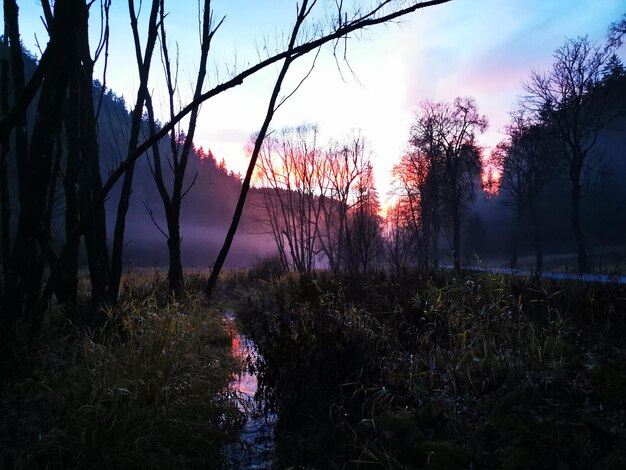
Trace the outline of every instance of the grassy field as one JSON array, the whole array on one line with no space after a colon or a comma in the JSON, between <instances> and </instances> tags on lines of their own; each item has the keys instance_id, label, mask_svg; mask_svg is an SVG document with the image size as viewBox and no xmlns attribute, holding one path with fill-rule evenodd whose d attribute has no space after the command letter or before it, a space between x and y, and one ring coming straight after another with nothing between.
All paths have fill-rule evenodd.
<instances>
[{"instance_id":1,"label":"grassy field","mask_svg":"<svg viewBox=\"0 0 626 470\"><path fill-rule=\"evenodd\" d=\"M264 359L257 365L261 398L280 415L276 429L279 468L345 468L432 469L503 468L622 469L626 462L626 285L531 279L476 272L455 276L451 272L415 273L399 278L380 272L363 276L316 273L308 275L286 274L269 262L249 270L224 273L218 292L220 300L208 306L200 294L204 276L188 275L186 296L169 301L163 272L143 271L124 277L120 305L107 311L108 322L98 331L83 330L68 322L54 307L39 335L26 343L17 368L22 373L0 383L0 468L221 468L226 444L236 440L244 418L228 385L241 366L232 356L231 338L224 325L224 310L235 305L243 332L255 341Z\"/></svg>"},{"instance_id":2,"label":"grassy field","mask_svg":"<svg viewBox=\"0 0 626 470\"><path fill-rule=\"evenodd\" d=\"M0 468L59 468L129 469L162 468L215 468L220 465L224 443L236 437L243 418L227 388L233 374L239 370L239 364L231 355L231 339L224 326L222 309L208 307L198 292L198 279L189 279L189 293L176 302L168 300L165 277L161 275L144 273L125 276L120 305L107 312L108 322L101 331L84 331L71 324L54 308L39 337L28 339L30 353L23 356L22 374L0 383Z\"/></svg>"},{"instance_id":3,"label":"grassy field","mask_svg":"<svg viewBox=\"0 0 626 470\"><path fill-rule=\"evenodd\" d=\"M323 272L307 276L283 275L258 270L231 280L239 285L239 315L246 333L256 341L265 360L258 367L265 398L279 411L278 440L282 465L309 468L564 468L626 468L626 319L626 286L525 279L485 273L455 277L451 274L417 275L400 279L381 273L364 276L334 276Z\"/></svg>"}]
</instances>

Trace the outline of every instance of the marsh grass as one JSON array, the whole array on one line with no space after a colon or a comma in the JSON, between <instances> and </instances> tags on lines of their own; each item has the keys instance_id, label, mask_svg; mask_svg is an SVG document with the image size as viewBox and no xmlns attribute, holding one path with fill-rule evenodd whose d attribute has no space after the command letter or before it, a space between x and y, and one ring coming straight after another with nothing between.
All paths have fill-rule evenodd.
<instances>
[{"instance_id":1,"label":"marsh grass","mask_svg":"<svg viewBox=\"0 0 626 470\"><path fill-rule=\"evenodd\" d=\"M235 435L243 419L227 387L230 379L239 369L239 363L230 355L231 339L224 326L222 310L210 309L199 295L188 293L182 299L168 300L164 277L158 273L126 276L119 306L107 311L107 322L103 327L93 331L79 329L70 323L54 308L38 341L37 357L32 359L33 367L27 377L16 378L2 384L0 443L3 468L214 468L220 464L224 443Z\"/></svg>"},{"instance_id":2,"label":"marsh grass","mask_svg":"<svg viewBox=\"0 0 626 470\"><path fill-rule=\"evenodd\" d=\"M240 290L240 316L247 334L255 340L265 360L259 367L266 398L279 410L278 439L283 464L327 468L467 468L471 464L489 468L622 468L626 463L626 372L625 333L626 293L624 286L544 281L484 273L456 277L446 273L395 278L381 272L361 277L320 273L308 276L286 275L258 280L255 286Z\"/></svg>"}]
</instances>

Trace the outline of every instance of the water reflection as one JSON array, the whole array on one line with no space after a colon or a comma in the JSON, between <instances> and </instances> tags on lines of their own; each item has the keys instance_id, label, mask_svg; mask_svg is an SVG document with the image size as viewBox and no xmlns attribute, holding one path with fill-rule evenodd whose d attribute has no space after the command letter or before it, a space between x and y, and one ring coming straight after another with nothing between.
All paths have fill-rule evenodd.
<instances>
[{"instance_id":1,"label":"water reflection","mask_svg":"<svg viewBox=\"0 0 626 470\"><path fill-rule=\"evenodd\" d=\"M246 415L246 421L240 434L239 441L229 446L226 450L227 469L270 469L273 465L275 453L274 429L277 418L275 414L269 412L264 402L256 397L258 389L258 381L256 371L256 365L259 358L255 343L237 331L232 311L225 314L227 327L231 333L233 354L243 360L245 366L242 374L233 378L229 386L230 390L238 397L238 406Z\"/></svg>"}]
</instances>

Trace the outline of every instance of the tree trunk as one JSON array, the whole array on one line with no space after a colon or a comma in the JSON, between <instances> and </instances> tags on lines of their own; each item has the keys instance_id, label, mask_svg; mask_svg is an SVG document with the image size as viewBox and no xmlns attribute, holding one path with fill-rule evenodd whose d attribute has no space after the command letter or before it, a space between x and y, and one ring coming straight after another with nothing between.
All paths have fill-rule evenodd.
<instances>
[{"instance_id":1,"label":"tree trunk","mask_svg":"<svg viewBox=\"0 0 626 470\"><path fill-rule=\"evenodd\" d=\"M455 200L453 203L452 211L453 227L453 245L452 243L454 271L460 272L461 267L460 250L461 244L460 221L460 208L458 202Z\"/></svg>"},{"instance_id":2,"label":"tree trunk","mask_svg":"<svg viewBox=\"0 0 626 470\"><path fill-rule=\"evenodd\" d=\"M2 276L1 290L4 294L4 283L8 274L10 265L9 261L11 251L10 228L11 210L10 197L8 185L8 164L7 160L10 149L10 141L8 136L1 142L0 155L0 217L2 244L1 252L3 269ZM3 116L8 113L9 107L8 97L9 93L8 87L9 81L9 62L7 58L3 58L0 67L0 112ZM7 38L5 38L4 47L7 48Z\"/></svg>"},{"instance_id":3,"label":"tree trunk","mask_svg":"<svg viewBox=\"0 0 626 470\"><path fill-rule=\"evenodd\" d=\"M296 59L288 55L285 59L274 86L264 121L258 134L242 186L241 192L236 206L232 221L226 236L223 246L220 251L214 265L210 276L205 287L205 294L208 299L211 299L214 289L217 284L218 278L231 246L241 217L252 177L261 148L276 109L276 104L284 79L291 64ZM290 51L294 48L297 35L301 25L304 20L304 14L306 2L303 2L298 18L294 26L288 50Z\"/></svg>"},{"instance_id":4,"label":"tree trunk","mask_svg":"<svg viewBox=\"0 0 626 470\"><path fill-rule=\"evenodd\" d=\"M8 180L2 189L3 255L4 287L4 300L5 306L0 333L2 337L13 335L15 324L22 311L22 297L17 277L13 274L13 257L12 252L4 250L10 250L10 207L8 197ZM18 20L19 10L15 0L4 0L5 42L9 39L9 46L11 77L13 82L13 92L16 102L23 92L25 85L23 55L20 39L19 24ZM17 168L18 181L24 180L25 174L24 166L28 156L28 152L25 110L17 119L15 126L15 144L14 149ZM20 201L25 197L24 190L18 184L19 192L18 197ZM5 144L9 143L10 132L5 139ZM8 75L8 68L2 68ZM8 170L5 163L3 172Z\"/></svg>"},{"instance_id":5,"label":"tree trunk","mask_svg":"<svg viewBox=\"0 0 626 470\"><path fill-rule=\"evenodd\" d=\"M183 187L188 160L193 147L193 140L196 129L199 110L197 106L191 113L189 122L180 160L174 159L174 178L170 209L168 211L166 201L164 199L168 229L169 266L168 279L170 291L177 296L181 296L184 288L184 278L181 259L180 213L182 201L184 196ZM201 24L202 31L200 64L197 76L194 99L200 97L206 75L208 55L212 38L210 0L204 0L203 9L203 18ZM169 56L167 58L164 21L165 13L161 8L161 30L163 43L162 47L167 61L167 67L169 70ZM173 109L172 95L174 87L169 83L171 109ZM169 77L171 77L171 71L167 70Z\"/></svg>"},{"instance_id":6,"label":"tree trunk","mask_svg":"<svg viewBox=\"0 0 626 470\"><path fill-rule=\"evenodd\" d=\"M81 217L85 217L88 222L84 235L91 285L91 292L92 314L96 316L105 300L105 294L109 285L108 247L107 243L105 207L103 203L98 204L96 200L102 190L102 180L100 170L100 162L96 119L93 94L93 69L94 65L89 48L88 25L89 7L81 1L81 10L79 36L79 58L82 65L76 78L79 82L79 88L81 105L80 110L80 132L81 166L82 172L79 183L80 205Z\"/></svg>"},{"instance_id":7,"label":"tree trunk","mask_svg":"<svg viewBox=\"0 0 626 470\"><path fill-rule=\"evenodd\" d=\"M439 211L439 196L437 191L434 196L434 202L431 209L432 229L432 237L431 241L432 245L432 265L435 269L439 268L440 263L439 242L440 235L441 231L441 223Z\"/></svg>"},{"instance_id":8,"label":"tree trunk","mask_svg":"<svg viewBox=\"0 0 626 470\"><path fill-rule=\"evenodd\" d=\"M166 215L168 222L168 238L167 242L169 253L168 285L170 291L174 296L179 297L182 295L184 288L184 278L181 260L181 243L179 219L179 211L175 214L170 213Z\"/></svg>"},{"instance_id":9,"label":"tree trunk","mask_svg":"<svg viewBox=\"0 0 626 470\"><path fill-rule=\"evenodd\" d=\"M422 234L420 243L422 255L421 258L420 263L423 268L427 270L429 265L430 243L432 236L432 223L430 215L430 203L422 203L421 206L421 211L423 215L422 220Z\"/></svg>"},{"instance_id":10,"label":"tree trunk","mask_svg":"<svg viewBox=\"0 0 626 470\"><path fill-rule=\"evenodd\" d=\"M580 202L581 198L580 194L581 192L580 185L576 184L572 190L571 202L572 206L571 221L576 243L577 251L577 255L578 273L584 273L588 272L588 261L585 236L584 235L581 227L580 216Z\"/></svg>"},{"instance_id":11,"label":"tree trunk","mask_svg":"<svg viewBox=\"0 0 626 470\"><path fill-rule=\"evenodd\" d=\"M126 172L124 178L116 215L116 221L114 229L113 246L111 255L110 278L110 283L106 297L107 302L113 304L117 302L123 267L123 252L125 237L125 233L126 217L130 203L130 199L132 191L132 185L135 165L133 163Z\"/></svg>"},{"instance_id":12,"label":"tree trunk","mask_svg":"<svg viewBox=\"0 0 626 470\"><path fill-rule=\"evenodd\" d=\"M71 319L75 319L72 314L76 311L78 276L79 240L71 237L79 222L79 206L77 189L80 169L80 134L79 130L80 110L80 96L77 83L73 78L69 85L68 102L68 108L65 113L64 120L67 149L66 163L63 181L65 196L65 230L69 253L55 282L55 294L59 303ZM76 77L76 62L72 71Z\"/></svg>"},{"instance_id":13,"label":"tree trunk","mask_svg":"<svg viewBox=\"0 0 626 470\"><path fill-rule=\"evenodd\" d=\"M588 272L588 262L586 245L586 241L582 230L580 218L580 203L582 196L582 188L580 183L582 171L582 165L586 158L579 149L573 148L572 150L574 162L571 165L570 171L571 193L571 223L576 243L578 271L580 273L584 273Z\"/></svg>"},{"instance_id":14,"label":"tree trunk","mask_svg":"<svg viewBox=\"0 0 626 470\"><path fill-rule=\"evenodd\" d=\"M537 210L535 206L534 201L531 201L529 205L531 220L533 227L533 239L534 241L536 258L535 263L535 272L540 273L543 269L543 255L541 239L541 231L538 219Z\"/></svg>"},{"instance_id":15,"label":"tree trunk","mask_svg":"<svg viewBox=\"0 0 626 470\"><path fill-rule=\"evenodd\" d=\"M510 268L513 270L517 269L518 258L519 240L520 223L521 213L521 209L517 206L513 225L512 238L512 242L510 264Z\"/></svg>"},{"instance_id":16,"label":"tree trunk","mask_svg":"<svg viewBox=\"0 0 626 470\"><path fill-rule=\"evenodd\" d=\"M50 205L48 199L50 192L50 186L55 184L55 176L53 170L57 145L57 138L62 121L71 64L69 62L72 45L72 31L76 23L74 5L68 0L58 0L55 4L55 18L51 33L52 60L56 67L47 68L40 95L37 116L32 133L32 139L27 159L23 163L19 177L20 195L20 210L12 259L12 270L9 281L16 313L26 315L31 328L36 328L39 320L40 297L46 256L44 249L48 244L51 237L46 225L51 215L46 213Z\"/></svg>"}]
</instances>

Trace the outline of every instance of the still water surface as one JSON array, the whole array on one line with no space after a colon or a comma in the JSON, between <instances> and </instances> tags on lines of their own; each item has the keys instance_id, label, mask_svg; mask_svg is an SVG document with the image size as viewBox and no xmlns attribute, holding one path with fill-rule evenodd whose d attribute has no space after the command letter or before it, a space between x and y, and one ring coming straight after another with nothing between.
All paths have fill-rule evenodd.
<instances>
[{"instance_id":1,"label":"still water surface","mask_svg":"<svg viewBox=\"0 0 626 470\"><path fill-rule=\"evenodd\" d=\"M268 411L265 402L257 397L258 386L257 363L260 357L254 342L237 331L233 312L228 312L224 315L227 326L231 334L233 354L244 361L244 369L241 375L234 377L229 386L230 390L238 397L238 406L246 415L246 421L237 442L229 446L226 450L226 468L233 469L251 469L256 470L272 468L275 458L276 448L274 438L274 429L277 419L276 415Z\"/></svg>"}]
</instances>

